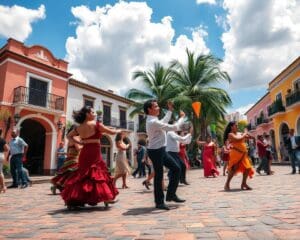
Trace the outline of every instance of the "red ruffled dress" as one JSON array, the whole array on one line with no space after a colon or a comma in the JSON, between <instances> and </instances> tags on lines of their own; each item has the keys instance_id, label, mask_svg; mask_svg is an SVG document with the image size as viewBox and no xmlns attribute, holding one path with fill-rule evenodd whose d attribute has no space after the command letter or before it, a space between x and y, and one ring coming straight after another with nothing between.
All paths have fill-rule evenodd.
<instances>
[{"instance_id":1,"label":"red ruffled dress","mask_svg":"<svg viewBox=\"0 0 300 240\"><path fill-rule=\"evenodd\" d=\"M84 145L80 152L78 163L78 170L69 178L68 178L64 184L64 188L61 195L64 200L66 205L71 206L81 206L85 204L94 205L100 202L105 202L114 200L118 192L113 183L113 180L109 174L107 167L101 156L101 147L100 143L101 133L99 129L98 125L96 125L96 131L94 135L84 139L99 139L99 143L89 143Z\"/></svg>"}]
</instances>

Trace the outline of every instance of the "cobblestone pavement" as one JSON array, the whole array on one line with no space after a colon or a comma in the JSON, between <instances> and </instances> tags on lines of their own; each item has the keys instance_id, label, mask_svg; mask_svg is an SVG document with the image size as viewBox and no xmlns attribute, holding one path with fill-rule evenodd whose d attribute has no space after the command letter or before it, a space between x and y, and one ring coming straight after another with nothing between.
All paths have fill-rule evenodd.
<instances>
[{"instance_id":1,"label":"cobblestone pavement","mask_svg":"<svg viewBox=\"0 0 300 240\"><path fill-rule=\"evenodd\" d=\"M59 195L50 195L50 183L37 184L25 189L10 189L4 194L0 194L0 239L107 239L111 240L124 239L137 239L141 240L152 239L182 240L189 239L256 239L260 240L267 239L300 239L300 174L291 175L289 166L274 166L275 174L271 176L257 175L248 183L253 187L253 191L240 191L241 176L234 177L232 183L232 192L223 192L225 177L221 176L217 178L204 178L202 169L188 171L189 186L178 186L178 196L187 200L184 204L170 203L171 211L156 210L153 206L153 190L146 190L142 185L143 179L138 179L129 178L129 189L120 189L119 201L107 209L101 204L94 207L89 207L76 211L68 211Z\"/></svg>"}]
</instances>

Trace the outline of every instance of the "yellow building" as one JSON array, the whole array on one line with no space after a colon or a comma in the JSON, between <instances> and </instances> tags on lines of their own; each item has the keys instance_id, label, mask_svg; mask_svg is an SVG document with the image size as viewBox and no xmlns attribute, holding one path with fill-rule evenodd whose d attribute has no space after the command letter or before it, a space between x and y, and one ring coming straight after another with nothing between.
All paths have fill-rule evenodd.
<instances>
[{"instance_id":1,"label":"yellow building","mask_svg":"<svg viewBox=\"0 0 300 240\"><path fill-rule=\"evenodd\" d=\"M287 136L290 129L295 129L295 134L300 136L300 57L299 57L286 68L274 79L269 83L269 91L271 99L271 104L268 108L268 115L273 121L275 133L275 143L278 154L280 147L280 142L284 142L284 141Z\"/></svg>"}]
</instances>

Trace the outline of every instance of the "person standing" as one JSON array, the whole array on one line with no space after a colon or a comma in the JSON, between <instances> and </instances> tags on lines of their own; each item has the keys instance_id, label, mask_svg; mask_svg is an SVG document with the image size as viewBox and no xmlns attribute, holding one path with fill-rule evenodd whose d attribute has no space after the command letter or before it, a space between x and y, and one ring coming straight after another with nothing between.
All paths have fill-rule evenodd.
<instances>
[{"instance_id":1,"label":"person standing","mask_svg":"<svg viewBox=\"0 0 300 240\"><path fill-rule=\"evenodd\" d=\"M224 144L221 151L221 157L224 164L223 169L223 176L227 175L226 174L227 167L229 159L230 148L231 146L228 139L227 139Z\"/></svg>"},{"instance_id":2,"label":"person standing","mask_svg":"<svg viewBox=\"0 0 300 240\"><path fill-rule=\"evenodd\" d=\"M248 177L252 177L254 173L251 163L251 161L248 156L248 152L247 147L245 141L250 138L253 138L246 132L242 133L238 132L237 125L235 121L231 121L227 126L224 132L224 143L228 139L231 145L231 149L229 155L228 170L228 174L226 182L224 188L225 191L230 191L230 184L231 180L235 174L241 172L243 175L241 186L241 190L252 190L252 188L247 185L247 181Z\"/></svg>"},{"instance_id":3,"label":"person standing","mask_svg":"<svg viewBox=\"0 0 300 240\"><path fill-rule=\"evenodd\" d=\"M186 144L182 143L180 143L179 146L179 155L181 159L184 163L187 170L191 168L190 163L186 149ZM179 135L183 137L184 136L186 136L184 135L188 133L183 132L185 131L180 131Z\"/></svg>"},{"instance_id":4,"label":"person standing","mask_svg":"<svg viewBox=\"0 0 300 240\"><path fill-rule=\"evenodd\" d=\"M287 148L289 156L291 162L292 172L291 174L295 174L296 172L296 162L297 164L296 153L298 151L300 151L300 144L298 138L299 140L300 136L294 136L294 129L290 129L289 134L289 136L286 141ZM300 175L300 162L298 159L298 171Z\"/></svg>"},{"instance_id":5,"label":"person standing","mask_svg":"<svg viewBox=\"0 0 300 240\"><path fill-rule=\"evenodd\" d=\"M257 143L256 141L258 154L260 161L258 168L257 166L256 172L259 174L261 174L260 171L263 170L268 175L270 175L269 163L268 162L267 153L266 148L267 150L268 145L264 144L263 140L263 136L262 135L258 135L257 138Z\"/></svg>"},{"instance_id":6,"label":"person standing","mask_svg":"<svg viewBox=\"0 0 300 240\"><path fill-rule=\"evenodd\" d=\"M181 158L180 159L179 152L179 145L180 143L185 144L189 144L191 141L191 133L189 133L185 136L181 136L176 133L174 132L176 131L168 131L167 134L167 139L166 150L167 152L173 159L180 168L180 183L187 185L189 185L186 180L186 166ZM171 172L168 173L172 174Z\"/></svg>"},{"instance_id":7,"label":"person standing","mask_svg":"<svg viewBox=\"0 0 300 240\"><path fill-rule=\"evenodd\" d=\"M7 188L17 188L19 183L21 183L20 187L23 188L29 187L22 169L23 167L23 161L26 161L26 156L28 149L28 145L22 138L18 136L18 131L17 129L13 129L11 133L12 138L9 142L9 147L10 149L7 158L8 160L11 155L10 162L10 169L13 180L13 183Z\"/></svg>"},{"instance_id":8,"label":"person standing","mask_svg":"<svg viewBox=\"0 0 300 240\"><path fill-rule=\"evenodd\" d=\"M115 187L106 165L101 155L101 147L100 140L102 133L115 134L120 132L120 130L111 129L105 126L100 122L95 120L95 114L94 109L88 106L84 106L80 111L74 111L73 116L74 120L80 125L72 130L67 136L68 139L83 145L78 158L78 170L73 173L65 182L63 191L61 193L62 198L64 199L65 203L70 210L83 206L86 204L93 206L100 202L104 202L106 206L110 203L114 203L114 199L118 195L118 191ZM76 140L76 136L80 137L81 141Z\"/></svg>"},{"instance_id":9,"label":"person standing","mask_svg":"<svg viewBox=\"0 0 300 240\"><path fill-rule=\"evenodd\" d=\"M150 158L153 164L155 174L154 179L154 193L155 203L156 208L165 210L169 210L169 208L164 202L164 195L162 187L163 175L163 166L166 166L172 172L169 183L166 197L166 201L184 202L185 201L176 196L176 192L179 180L180 174L180 169L176 163L169 156L166 152L166 131L178 131L182 123L183 123L185 114L181 111L179 121L173 125L169 124L168 123L172 115L173 108L173 103L168 102L168 110L165 116L160 121L158 118L160 112L160 108L156 100L149 100L144 103L144 111L147 116L146 121L146 130L148 137L149 142L147 150L149 158Z\"/></svg>"},{"instance_id":10,"label":"person standing","mask_svg":"<svg viewBox=\"0 0 300 240\"><path fill-rule=\"evenodd\" d=\"M136 153L137 165L138 165L136 169L133 173L133 177L136 177L137 173L139 178L144 177L146 176L145 169L145 160L146 150L144 146L143 146L141 141L142 140L138 141L138 147L136 151Z\"/></svg>"},{"instance_id":11,"label":"person standing","mask_svg":"<svg viewBox=\"0 0 300 240\"><path fill-rule=\"evenodd\" d=\"M3 172L3 168L4 160L5 160L4 153L9 151L9 148L5 140L1 137L2 135L2 130L0 127L0 193L5 193L6 191L5 181Z\"/></svg>"},{"instance_id":12,"label":"person standing","mask_svg":"<svg viewBox=\"0 0 300 240\"><path fill-rule=\"evenodd\" d=\"M117 133L115 140L118 151L116 157L116 163L114 181L114 185L116 185L116 182L118 178L122 177L122 189L129 188L127 185L126 181L127 175L131 174L130 173L130 167L128 163L128 159L126 155L126 149L127 151L130 147L130 144L126 144L124 143L125 133L123 132L119 133Z\"/></svg>"},{"instance_id":13,"label":"person standing","mask_svg":"<svg viewBox=\"0 0 300 240\"><path fill-rule=\"evenodd\" d=\"M66 154L64 146L64 142L60 142L59 146L56 153L57 157L57 173L59 170L63 165L66 158Z\"/></svg>"}]
</instances>

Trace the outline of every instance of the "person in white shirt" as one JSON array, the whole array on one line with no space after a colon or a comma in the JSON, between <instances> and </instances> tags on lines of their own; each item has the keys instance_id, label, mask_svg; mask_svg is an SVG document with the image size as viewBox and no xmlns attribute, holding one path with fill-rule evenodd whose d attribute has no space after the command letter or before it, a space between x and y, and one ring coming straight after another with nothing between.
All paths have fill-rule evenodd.
<instances>
[{"instance_id":1,"label":"person in white shirt","mask_svg":"<svg viewBox=\"0 0 300 240\"><path fill-rule=\"evenodd\" d=\"M158 117L160 112L160 108L158 105L157 100L149 100L144 103L144 111L147 116L146 121L146 130L148 137L148 147L147 149L148 155L151 160L152 161L155 173L154 182L154 196L155 200L156 208L160 209L169 210L169 208L164 202L164 195L162 187L163 173L163 166L165 166L171 170L172 174L169 183L166 197L166 201L184 202L185 201L177 197L176 192L179 181L180 173L180 169L174 161L166 152L166 131L178 131L184 120L185 115L184 112L180 112L180 117L177 123L173 125L169 124L168 123L172 115L173 107L173 103L168 102L168 110L165 116L160 120Z\"/></svg>"},{"instance_id":2,"label":"person in white shirt","mask_svg":"<svg viewBox=\"0 0 300 240\"><path fill-rule=\"evenodd\" d=\"M296 154L297 151L300 151L300 144L297 144L300 140L299 141L300 136L295 136L294 133L294 129L290 129L289 132L289 136L286 141L286 143L292 168L292 174L295 174L296 172L296 165L298 165L298 171L300 175L300 161L297 161Z\"/></svg>"},{"instance_id":3,"label":"person in white shirt","mask_svg":"<svg viewBox=\"0 0 300 240\"><path fill-rule=\"evenodd\" d=\"M186 185L189 185L186 180L186 168L185 164L181 158L180 159L179 153L180 149L179 148L179 143L188 144L191 142L191 137L192 139L191 133L186 134L188 135L182 136L178 135L175 131L168 131L167 134L167 141L166 150L169 155L173 158L180 168L181 169L180 174L180 183L182 183ZM170 170L169 174L169 178L172 173ZM174 122L172 121L168 122L172 124Z\"/></svg>"}]
</instances>

